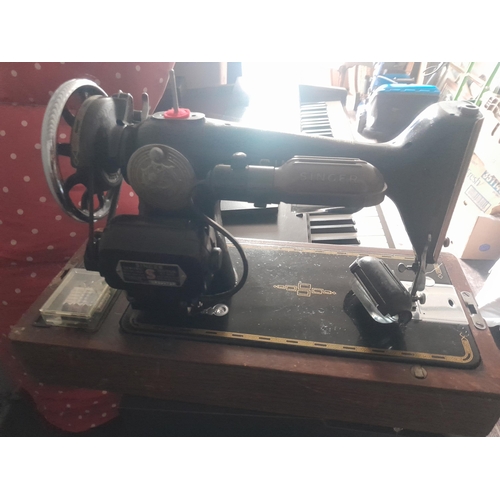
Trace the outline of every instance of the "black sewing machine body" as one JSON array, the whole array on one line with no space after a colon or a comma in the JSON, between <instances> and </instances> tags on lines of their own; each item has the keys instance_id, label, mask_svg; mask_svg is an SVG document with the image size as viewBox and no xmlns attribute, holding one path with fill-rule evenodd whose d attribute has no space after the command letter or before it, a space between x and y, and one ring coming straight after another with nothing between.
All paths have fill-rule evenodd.
<instances>
[{"instance_id":1,"label":"black sewing machine body","mask_svg":"<svg viewBox=\"0 0 500 500\"><path fill-rule=\"evenodd\" d=\"M443 102L430 107L390 144L363 144L337 141L332 139L247 128L194 113L182 118L166 113L147 114L147 100L143 100L143 112L134 111L132 96L121 93L110 98L91 81L73 81L60 88L47 112L41 143L46 172L53 194L68 214L91 225L85 267L101 272L110 286L126 291L131 307L122 324L126 331L163 335L173 331L221 340L267 343L261 339L282 338L270 344L288 347L296 346L331 352L398 358L388 352L401 352L400 359L416 359L440 363L453 358L452 364L462 367L478 366L479 354L468 329L465 311L454 324L441 313L426 322L421 310L427 264L437 263L446 233L483 119L476 107L467 103ZM414 316L408 325L377 323L352 302L350 263L364 253L336 256L333 251L325 261L325 253L286 253L287 263L282 269L278 251L249 249L254 258L238 280L234 264L245 257L236 241L230 250L226 243L219 211L220 200L250 201L260 205L283 202L348 207L354 210L382 202L385 193L396 203L415 251L415 262L405 267L409 304ZM279 332L279 316L297 314L298 329L308 336L304 319L312 310L288 303L282 307L274 303L278 293L285 297L282 286L296 287L296 298L336 296L335 305L324 303L329 310L327 340L318 337L309 339L271 335L266 328L273 324ZM133 186L140 199L139 215L113 215L122 177ZM61 116L72 125L71 145L57 145L54 130ZM57 154L69 154L76 173L64 183L57 170ZM283 269L291 276L307 260L302 269L308 277L322 263L320 284L298 276L286 284ZM244 332L245 315L260 315L268 302L275 304L271 312L261 315L266 324L259 332L259 321ZM66 103L70 95L84 91L84 100L76 115L68 119ZM68 193L78 183L84 184L88 193L79 209L72 203ZM437 349L431 335L419 335L419 323L425 332L440 331L444 343ZM93 220L108 216L108 222L102 233L93 231ZM408 352L406 339L427 337L431 344L413 344ZM95 209L90 202L97 193L101 202ZM396 264L392 262L386 272L396 274ZM336 340L337 320L343 341ZM269 281L265 289L255 281ZM459 305L457 292L448 288ZM268 280L274 275L279 283ZM368 331L377 330L370 338Z\"/></svg>"}]
</instances>

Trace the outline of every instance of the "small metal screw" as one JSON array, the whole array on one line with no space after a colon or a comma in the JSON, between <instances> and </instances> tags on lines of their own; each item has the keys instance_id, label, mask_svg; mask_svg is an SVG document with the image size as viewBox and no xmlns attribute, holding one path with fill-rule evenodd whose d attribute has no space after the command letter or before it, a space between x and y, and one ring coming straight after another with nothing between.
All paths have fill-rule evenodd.
<instances>
[{"instance_id":1,"label":"small metal screw","mask_svg":"<svg viewBox=\"0 0 500 500\"><path fill-rule=\"evenodd\" d=\"M217 304L217 305L213 307L213 315L220 317L226 315L229 311L229 309L227 305L223 304Z\"/></svg>"},{"instance_id":2,"label":"small metal screw","mask_svg":"<svg viewBox=\"0 0 500 500\"><path fill-rule=\"evenodd\" d=\"M413 374L415 378L421 379L425 379L427 377L427 373L425 369L422 366L418 365L413 365L411 369L411 373Z\"/></svg>"}]
</instances>

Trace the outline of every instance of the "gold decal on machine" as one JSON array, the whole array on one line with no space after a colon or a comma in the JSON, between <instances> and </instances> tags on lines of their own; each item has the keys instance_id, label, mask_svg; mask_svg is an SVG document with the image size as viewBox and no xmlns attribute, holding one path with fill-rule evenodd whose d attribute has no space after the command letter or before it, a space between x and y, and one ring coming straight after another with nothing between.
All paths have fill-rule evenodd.
<instances>
[{"instance_id":1,"label":"gold decal on machine","mask_svg":"<svg viewBox=\"0 0 500 500\"><path fill-rule=\"evenodd\" d=\"M315 288L310 284L299 281L297 285L273 285L273 289L274 288L287 291L296 293L297 296L302 297L310 297L313 295L336 295L336 291L327 290L320 288Z\"/></svg>"}]
</instances>

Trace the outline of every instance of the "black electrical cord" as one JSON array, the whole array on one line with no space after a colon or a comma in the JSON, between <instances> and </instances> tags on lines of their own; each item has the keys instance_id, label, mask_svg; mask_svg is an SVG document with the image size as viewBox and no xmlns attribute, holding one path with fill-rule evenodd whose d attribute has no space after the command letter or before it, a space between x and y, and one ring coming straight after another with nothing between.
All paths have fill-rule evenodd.
<instances>
[{"instance_id":1,"label":"black electrical cord","mask_svg":"<svg viewBox=\"0 0 500 500\"><path fill-rule=\"evenodd\" d=\"M234 287L226 291L215 294L202 296L200 300L226 299L232 296L242 289L248 277L249 269L248 261L243 249L234 236L215 221L199 210L196 206L193 198L195 190L205 183L200 182L193 187L190 198L191 206L196 215L206 222L209 225L228 239L236 248L241 258L243 266L243 273L241 278Z\"/></svg>"}]
</instances>

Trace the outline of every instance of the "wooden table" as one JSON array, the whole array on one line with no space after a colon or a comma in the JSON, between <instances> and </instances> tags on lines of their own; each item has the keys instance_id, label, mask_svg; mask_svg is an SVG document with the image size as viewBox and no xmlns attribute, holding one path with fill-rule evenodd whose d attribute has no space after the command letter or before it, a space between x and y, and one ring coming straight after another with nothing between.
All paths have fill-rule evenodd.
<instances>
[{"instance_id":1,"label":"wooden table","mask_svg":"<svg viewBox=\"0 0 500 500\"><path fill-rule=\"evenodd\" d=\"M39 308L58 286L64 273L81 262L82 249L71 260L12 330L10 336L15 349L29 371L43 383L114 391L119 393L186 402L362 424L409 429L416 431L441 434L476 436L487 435L500 417L500 352L489 330L477 330L469 319L470 327L481 354L482 362L478 368L470 370L426 366L426 378L416 378L412 363L365 360L254 347L165 338L125 335L120 332L118 322L128 304L122 293L97 333L67 328L34 326ZM459 291L471 291L459 263L452 255L443 254L442 259L453 283ZM377 249L376 254L404 256L409 252ZM341 246L340 251L357 251L355 247Z\"/></svg>"}]
</instances>

